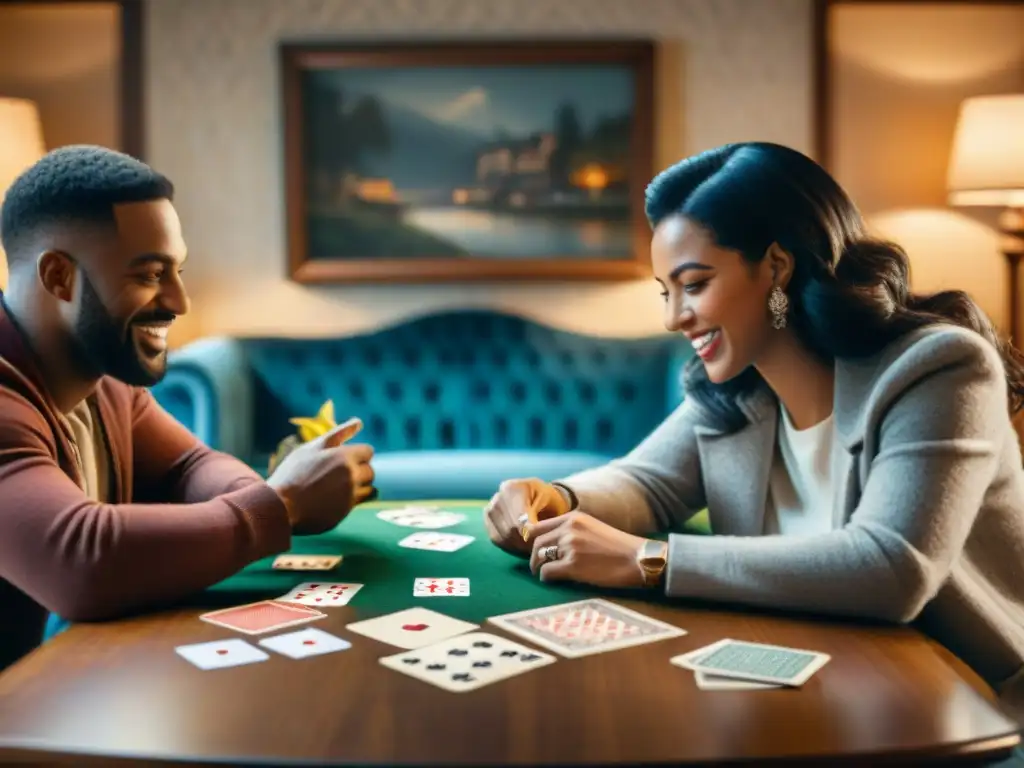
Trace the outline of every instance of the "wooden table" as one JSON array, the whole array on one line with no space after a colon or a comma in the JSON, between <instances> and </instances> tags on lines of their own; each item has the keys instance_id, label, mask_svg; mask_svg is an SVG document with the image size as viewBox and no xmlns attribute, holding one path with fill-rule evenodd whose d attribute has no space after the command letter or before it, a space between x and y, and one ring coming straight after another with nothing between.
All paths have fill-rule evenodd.
<instances>
[{"instance_id":1,"label":"wooden table","mask_svg":"<svg viewBox=\"0 0 1024 768\"><path fill-rule=\"evenodd\" d=\"M352 641L348 651L296 661L276 655L259 664L202 672L173 654L174 646L233 636L196 618L207 606L180 609L105 624L73 626L0 676L0 762L122 765L181 761L174 764L424 764L428 765L649 763L688 764L739 762L888 765L941 761L982 764L1005 757L1018 742L1017 725L998 711L984 685L959 661L912 630L637 601L613 595L612 600L688 630L684 637L576 659L568 659L472 692L452 694L382 667L377 660L400 650L344 630L353 621L397 609L366 596L312 624ZM697 690L690 672L668 664L668 658L727 636L813 649L831 654L833 660L800 689L712 692ZM347 581L363 559L403 582L390 543L383 547L372 513L364 511L307 551L346 551L346 561L334 578ZM467 546L466 567L444 576L473 575L485 560L506 573L506 598L529 579L518 562L483 541ZM273 595L251 594L253 575L218 593L223 603ZM578 599L588 593L533 583L523 590L550 590L550 604ZM433 552L408 556L410 570L424 567L417 557L443 557ZM477 514L459 532L480 533ZM448 613L442 601L460 598L436 598L428 607ZM474 608L462 601L463 619ZM503 634L481 620L483 630Z\"/></svg>"}]
</instances>

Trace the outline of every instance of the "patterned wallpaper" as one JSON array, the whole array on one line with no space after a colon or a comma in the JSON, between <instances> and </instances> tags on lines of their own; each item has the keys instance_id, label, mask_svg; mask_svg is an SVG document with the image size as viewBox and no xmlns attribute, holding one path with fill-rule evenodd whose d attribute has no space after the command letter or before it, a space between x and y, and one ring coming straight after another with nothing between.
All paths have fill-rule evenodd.
<instances>
[{"instance_id":1,"label":"patterned wallpaper","mask_svg":"<svg viewBox=\"0 0 1024 768\"><path fill-rule=\"evenodd\" d=\"M574 286L572 299L562 286L508 285L393 286L310 288L289 284L284 276L284 239L277 43L282 40L475 38L642 36L665 42L679 51L665 80L675 92L668 95L682 112L660 116L661 145L674 147L668 160L731 140L760 139L779 141L809 152L812 140L811 1L804 0L149 0L147 10L147 96L149 161L172 176L179 189L178 206L193 256L187 273L195 305L185 334L280 332L302 334L327 334L376 325L396 317L451 303L506 306L558 325L619 336L660 330L660 308L653 285ZM259 306L253 306L253 290L260 292ZM623 312L607 313L610 301Z\"/></svg>"}]
</instances>

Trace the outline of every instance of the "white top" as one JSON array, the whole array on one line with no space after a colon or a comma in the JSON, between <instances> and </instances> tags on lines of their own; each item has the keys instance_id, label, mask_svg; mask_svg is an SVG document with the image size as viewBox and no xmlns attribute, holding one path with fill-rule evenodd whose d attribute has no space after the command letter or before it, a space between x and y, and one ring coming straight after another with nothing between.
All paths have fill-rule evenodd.
<instances>
[{"instance_id":1,"label":"white top","mask_svg":"<svg viewBox=\"0 0 1024 768\"><path fill-rule=\"evenodd\" d=\"M785 408L780 404L777 446L771 469L764 529L765 534L803 535L827 532L833 529L832 471L833 423L832 415L808 429L796 430Z\"/></svg>"}]
</instances>

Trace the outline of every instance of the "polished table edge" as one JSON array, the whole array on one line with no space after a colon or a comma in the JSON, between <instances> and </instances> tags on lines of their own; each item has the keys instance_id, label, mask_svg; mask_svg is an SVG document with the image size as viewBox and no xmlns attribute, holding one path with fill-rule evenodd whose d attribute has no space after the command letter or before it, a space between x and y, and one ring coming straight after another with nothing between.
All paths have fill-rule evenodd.
<instances>
[{"instance_id":1,"label":"polished table edge","mask_svg":"<svg viewBox=\"0 0 1024 768\"><path fill-rule=\"evenodd\" d=\"M474 765L528 766L545 765L570 767L623 765L627 763L571 763L537 762L523 763L503 762L441 763L433 760L419 763L392 761L363 762L297 758L281 761L270 758L232 757L199 759L193 756L165 757L161 758L136 754L69 750L49 751L44 744L33 747L21 743L11 747L12 740L0 738L0 764L24 766L101 766L112 765L118 768L140 768L144 766L206 768L241 765L246 766L304 768L308 766L411 766L459 766ZM1021 733L1017 733L966 742L937 750L924 750L881 756L872 754L829 756L795 756L778 758L778 762L794 766L852 766L959 765L989 766L1010 757L1014 749L1021 745ZM777 760L757 757L726 760L674 762L628 762L630 766L684 766L688 768L729 765L760 765Z\"/></svg>"}]
</instances>

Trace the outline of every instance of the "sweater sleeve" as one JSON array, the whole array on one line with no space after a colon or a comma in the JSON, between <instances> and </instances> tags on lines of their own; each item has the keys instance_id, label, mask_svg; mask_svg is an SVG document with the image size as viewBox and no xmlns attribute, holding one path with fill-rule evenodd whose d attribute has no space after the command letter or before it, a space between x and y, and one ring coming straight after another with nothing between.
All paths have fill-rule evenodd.
<instances>
[{"instance_id":1,"label":"sweater sleeve","mask_svg":"<svg viewBox=\"0 0 1024 768\"><path fill-rule=\"evenodd\" d=\"M1009 426L1005 373L996 351L987 343L958 334L943 335L945 340L914 351L913 359L886 372L882 394L872 393L878 407L885 408L873 460L858 504L843 528L818 535L751 537L670 535L666 593L673 596L900 622L911 622L940 589L961 553L998 466L1005 441L1015 439Z\"/></svg>"},{"instance_id":2,"label":"sweater sleeve","mask_svg":"<svg viewBox=\"0 0 1024 768\"><path fill-rule=\"evenodd\" d=\"M622 530L640 535L683 525L687 520L706 506L695 428L700 418L699 407L690 399L680 405L644 440L624 457L599 467L578 472L559 481L576 493L580 510Z\"/></svg>"},{"instance_id":3,"label":"sweater sleeve","mask_svg":"<svg viewBox=\"0 0 1024 768\"><path fill-rule=\"evenodd\" d=\"M163 418L143 402L138 403L133 438L138 472L153 474L177 462L185 479L183 496L194 503L152 503L104 504L92 502L55 462L52 441L33 406L12 392L0 390L0 512L0 576L49 610L73 622L110 618L150 605L180 599L228 577L252 561L289 548L290 530L284 505L270 486L246 477L236 468L224 480L216 480L218 456L205 459L185 430L167 429Z\"/></svg>"},{"instance_id":4,"label":"sweater sleeve","mask_svg":"<svg viewBox=\"0 0 1024 768\"><path fill-rule=\"evenodd\" d=\"M257 483L264 483L263 478L241 460L208 447L163 409L147 389L136 389L134 393L132 420L132 431L134 484L138 495L153 498L162 503L174 501L188 504L208 501L223 494Z\"/></svg>"}]
</instances>

